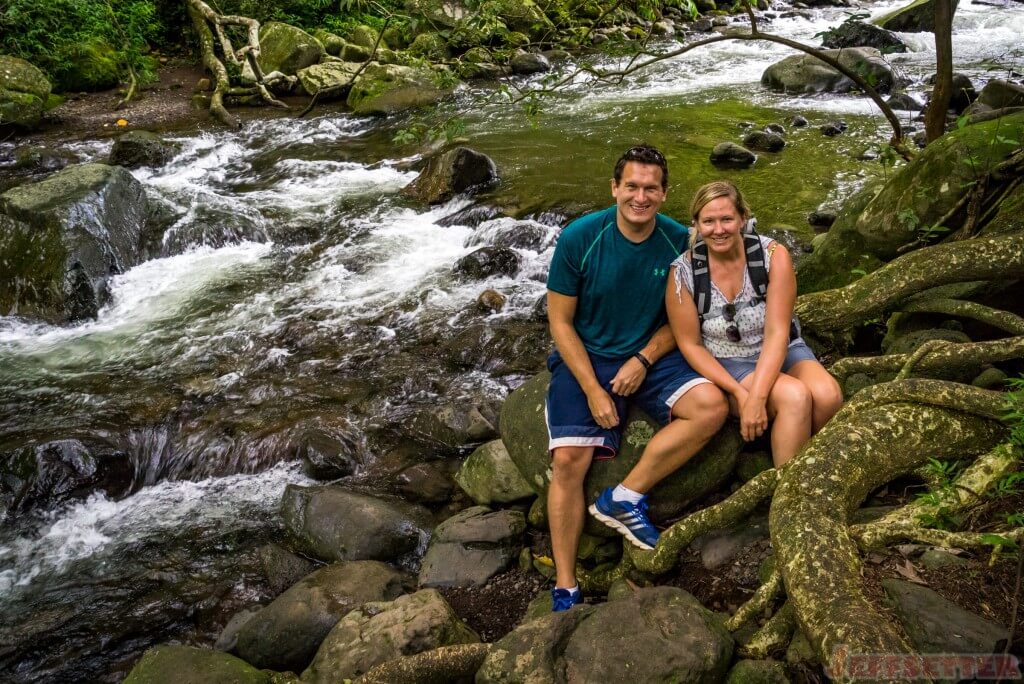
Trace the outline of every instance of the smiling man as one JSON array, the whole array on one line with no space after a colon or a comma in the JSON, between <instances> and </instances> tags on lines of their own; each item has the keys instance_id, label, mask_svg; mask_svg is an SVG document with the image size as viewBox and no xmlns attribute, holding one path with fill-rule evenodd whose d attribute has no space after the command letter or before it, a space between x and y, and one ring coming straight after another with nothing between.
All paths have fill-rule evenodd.
<instances>
[{"instance_id":1,"label":"smiling man","mask_svg":"<svg viewBox=\"0 0 1024 684\"><path fill-rule=\"evenodd\" d=\"M616 456L629 402L635 403L663 426L648 443L638 463L619 486L606 489L588 510L600 521L623 534L630 543L647 550L655 546L659 533L646 516L646 492L699 451L721 426L729 410L723 392L693 371L679 352L667 323L664 302L669 264L687 248L688 229L658 212L667 197L668 169L664 155L651 145L638 145L626 151L617 162L610 188L616 205L571 222L559 236L547 281L550 331L557 349L547 360L552 376L546 408L553 476L547 497L556 581L552 596L554 611L567 610L582 600L575 576L576 552L585 517L583 482L592 461Z\"/></svg>"}]
</instances>

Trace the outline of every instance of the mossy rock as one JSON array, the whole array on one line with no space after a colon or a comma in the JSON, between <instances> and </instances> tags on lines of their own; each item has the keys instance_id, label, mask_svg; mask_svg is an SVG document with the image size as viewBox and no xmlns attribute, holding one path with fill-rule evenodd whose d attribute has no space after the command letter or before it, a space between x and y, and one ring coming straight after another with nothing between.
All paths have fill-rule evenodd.
<instances>
[{"instance_id":1,"label":"mossy rock","mask_svg":"<svg viewBox=\"0 0 1024 684\"><path fill-rule=\"evenodd\" d=\"M320 64L316 64L300 70L297 75L302 88L308 95L313 96L327 89L337 89L332 91L332 95L337 98L343 97L348 93L343 87L347 85L351 88L351 80L361 65L353 62L345 62L333 61Z\"/></svg>"},{"instance_id":2,"label":"mossy rock","mask_svg":"<svg viewBox=\"0 0 1024 684\"><path fill-rule=\"evenodd\" d=\"M44 103L49 96L52 88L50 82L42 71L28 61L16 57L5 55L0 55L0 90L29 94L34 96Z\"/></svg>"},{"instance_id":3,"label":"mossy rock","mask_svg":"<svg viewBox=\"0 0 1024 684\"><path fill-rule=\"evenodd\" d=\"M533 495L533 491L510 458L507 450L501 440L493 440L476 449L464 462L455 476L455 480L463 490L478 504L501 503L515 501Z\"/></svg>"},{"instance_id":4,"label":"mossy rock","mask_svg":"<svg viewBox=\"0 0 1024 684\"><path fill-rule=\"evenodd\" d=\"M440 61L448 58L448 48L445 40L435 33L423 33L418 35L409 47L407 51L414 56L434 61Z\"/></svg>"},{"instance_id":5,"label":"mossy rock","mask_svg":"<svg viewBox=\"0 0 1024 684\"><path fill-rule=\"evenodd\" d=\"M739 660L730 670L725 680L726 684L788 684L790 680L787 676L785 666L780 662L772 660Z\"/></svg>"},{"instance_id":6,"label":"mossy rock","mask_svg":"<svg viewBox=\"0 0 1024 684\"><path fill-rule=\"evenodd\" d=\"M934 11L935 0L916 0L910 4L874 20L874 24L887 30L897 32L934 32L935 27L934 20ZM958 4L958 0L952 0L951 13L955 13Z\"/></svg>"},{"instance_id":7,"label":"mossy rock","mask_svg":"<svg viewBox=\"0 0 1024 684\"><path fill-rule=\"evenodd\" d=\"M940 340L953 343L968 343L972 341L964 332L940 328L927 329L910 331L893 340L891 345L887 351L888 354L910 354L926 343L935 340Z\"/></svg>"},{"instance_id":8,"label":"mossy rock","mask_svg":"<svg viewBox=\"0 0 1024 684\"><path fill-rule=\"evenodd\" d=\"M452 88L443 82L440 76L428 68L391 65L370 64L357 78L348 96L347 103L356 114L380 114L387 115L435 104L445 98L452 92Z\"/></svg>"},{"instance_id":9,"label":"mossy rock","mask_svg":"<svg viewBox=\"0 0 1024 684\"><path fill-rule=\"evenodd\" d=\"M267 22L261 26L259 36L261 51L259 59L260 66L265 74L278 71L287 75L294 75L300 70L320 62L326 51L321 42L308 33L296 27L280 22Z\"/></svg>"},{"instance_id":10,"label":"mossy rock","mask_svg":"<svg viewBox=\"0 0 1024 684\"><path fill-rule=\"evenodd\" d=\"M551 475L547 428L544 416L545 398L551 374L542 372L526 382L508 397L503 405L499 422L502 438L511 458L532 488L542 498L546 498ZM676 515L693 502L718 489L730 476L742 444L738 431L728 423L706 446L684 466L657 485L650 494L650 512L653 519L658 523ZM635 408L629 412L619 454L613 460L595 461L589 470L585 484L586 501L593 501L604 488L619 483L639 459L644 447L659 427L647 416ZM615 534L606 527L588 518L586 532L602 536Z\"/></svg>"},{"instance_id":11,"label":"mossy rock","mask_svg":"<svg viewBox=\"0 0 1024 684\"><path fill-rule=\"evenodd\" d=\"M348 41L355 45L371 50L375 47L380 48L389 48L389 46L375 29L366 25L359 25L352 30L347 37Z\"/></svg>"},{"instance_id":12,"label":"mossy rock","mask_svg":"<svg viewBox=\"0 0 1024 684\"><path fill-rule=\"evenodd\" d=\"M123 64L120 56L114 48L104 43L93 42L81 45L74 52L71 58L62 63L62 68L55 74L56 90L64 92L91 92L109 89L119 84Z\"/></svg>"},{"instance_id":13,"label":"mossy rock","mask_svg":"<svg viewBox=\"0 0 1024 684\"><path fill-rule=\"evenodd\" d=\"M334 56L340 56L344 47L349 44L346 40L337 35L322 29L313 30L312 36L321 43L328 54Z\"/></svg>"},{"instance_id":14,"label":"mossy rock","mask_svg":"<svg viewBox=\"0 0 1024 684\"><path fill-rule=\"evenodd\" d=\"M44 110L44 101L34 94L9 90L0 87L0 127L11 126L21 129L30 130L39 126Z\"/></svg>"},{"instance_id":15,"label":"mossy rock","mask_svg":"<svg viewBox=\"0 0 1024 684\"><path fill-rule=\"evenodd\" d=\"M1009 194L1003 197L998 206L995 214L983 227L980 234L987 236L996 236L1017 233L1024 229L1024 189L1024 185L1017 185Z\"/></svg>"},{"instance_id":16,"label":"mossy rock","mask_svg":"<svg viewBox=\"0 0 1024 684\"><path fill-rule=\"evenodd\" d=\"M185 682L192 684L273 684L272 673L257 669L237 657L218 651L179 645L161 645L147 651L124 680L124 684L178 684Z\"/></svg>"}]
</instances>

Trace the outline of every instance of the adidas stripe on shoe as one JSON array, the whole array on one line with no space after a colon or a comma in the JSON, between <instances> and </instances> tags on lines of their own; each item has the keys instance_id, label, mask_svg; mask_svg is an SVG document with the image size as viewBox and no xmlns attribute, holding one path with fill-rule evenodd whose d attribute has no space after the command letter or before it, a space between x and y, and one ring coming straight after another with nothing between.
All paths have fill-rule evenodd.
<instances>
[{"instance_id":1,"label":"adidas stripe on shoe","mask_svg":"<svg viewBox=\"0 0 1024 684\"><path fill-rule=\"evenodd\" d=\"M596 501L587 509L595 518L620 533L631 543L641 549L652 550L657 543L660 533L650 521L647 516L647 497L635 504L628 502L614 500L612 496L613 487L609 487L603 491Z\"/></svg>"}]
</instances>

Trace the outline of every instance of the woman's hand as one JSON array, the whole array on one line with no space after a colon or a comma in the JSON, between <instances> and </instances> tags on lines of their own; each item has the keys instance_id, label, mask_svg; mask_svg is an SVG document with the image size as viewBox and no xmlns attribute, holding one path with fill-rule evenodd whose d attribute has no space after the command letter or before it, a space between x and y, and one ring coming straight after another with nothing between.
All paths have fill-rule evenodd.
<instances>
[{"instance_id":1,"label":"woman's hand","mask_svg":"<svg viewBox=\"0 0 1024 684\"><path fill-rule=\"evenodd\" d=\"M745 397L739 402L740 410L740 425L741 435L744 440L749 442L762 435L768 427L768 419L765 400L756 397L744 391Z\"/></svg>"}]
</instances>

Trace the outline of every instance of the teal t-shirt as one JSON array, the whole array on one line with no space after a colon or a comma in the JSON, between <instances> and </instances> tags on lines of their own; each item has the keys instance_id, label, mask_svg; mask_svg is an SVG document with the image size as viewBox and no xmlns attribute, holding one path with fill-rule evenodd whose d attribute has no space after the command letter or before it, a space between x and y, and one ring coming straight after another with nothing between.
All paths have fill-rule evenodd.
<instances>
[{"instance_id":1,"label":"teal t-shirt","mask_svg":"<svg viewBox=\"0 0 1024 684\"><path fill-rule=\"evenodd\" d=\"M603 357L626 358L641 350L657 330L667 322L664 299L670 264L688 247L688 228L660 213L656 217L655 229L647 239L636 245L621 234L616 225L616 206L608 209L583 216L569 224L558 237L547 281L548 290L578 298L573 324L588 352Z\"/></svg>"}]
</instances>

